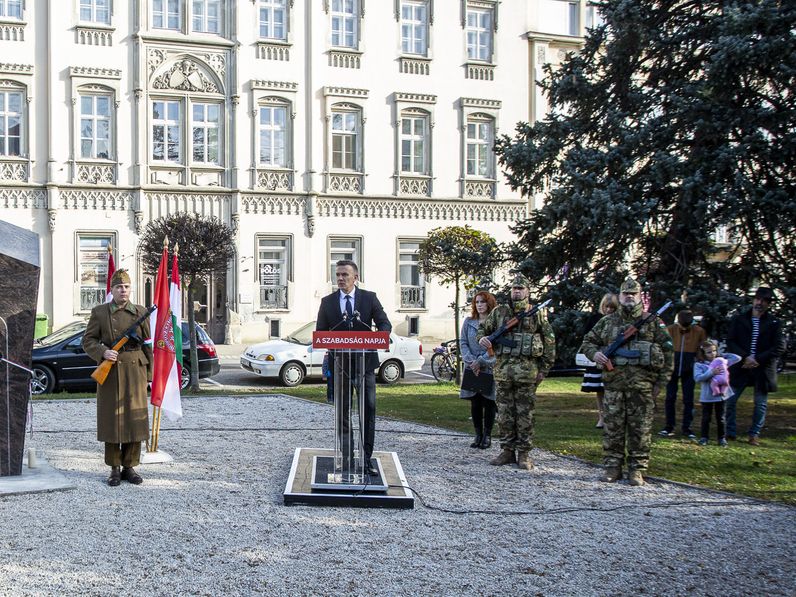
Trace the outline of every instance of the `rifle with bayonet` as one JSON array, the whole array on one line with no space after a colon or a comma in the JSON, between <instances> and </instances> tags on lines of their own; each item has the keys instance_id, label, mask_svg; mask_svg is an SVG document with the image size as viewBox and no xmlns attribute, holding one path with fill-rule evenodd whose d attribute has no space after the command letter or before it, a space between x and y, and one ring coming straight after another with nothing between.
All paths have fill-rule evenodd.
<instances>
[{"instance_id":1,"label":"rifle with bayonet","mask_svg":"<svg viewBox=\"0 0 796 597\"><path fill-rule=\"evenodd\" d=\"M516 348L516 342L508 338L503 337L506 333L519 326L523 319L534 315L549 304L552 299L548 299L542 303L519 313L511 319L507 321L494 332L486 337L492 344L497 344L512 348ZM486 350L490 356L494 356L494 351L492 347Z\"/></svg>"},{"instance_id":2,"label":"rifle with bayonet","mask_svg":"<svg viewBox=\"0 0 796 597\"><path fill-rule=\"evenodd\" d=\"M111 350L118 351L127 344L130 340L143 344L142 340L136 333L137 328L146 320L150 317L151 313L155 311L157 306L153 305L148 309L113 343ZM115 361L104 359L90 376L101 386L105 381Z\"/></svg>"},{"instance_id":3,"label":"rifle with bayonet","mask_svg":"<svg viewBox=\"0 0 796 597\"><path fill-rule=\"evenodd\" d=\"M638 358L640 355L639 351L635 351L623 349L622 346L632 338L641 328L644 325L654 318L661 315L672 305L672 301L669 301L656 312L648 314L640 318L635 322L623 331L620 331L613 342L606 350L602 351L608 360L604 366L607 371L613 371L614 367L610 360L612 356L616 355L628 358Z\"/></svg>"}]
</instances>

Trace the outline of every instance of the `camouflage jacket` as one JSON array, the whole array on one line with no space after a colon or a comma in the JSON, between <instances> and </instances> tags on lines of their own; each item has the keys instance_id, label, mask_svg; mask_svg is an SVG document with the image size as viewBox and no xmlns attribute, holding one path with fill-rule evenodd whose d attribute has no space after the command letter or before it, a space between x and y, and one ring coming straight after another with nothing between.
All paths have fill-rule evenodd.
<instances>
[{"instance_id":1,"label":"camouflage jacket","mask_svg":"<svg viewBox=\"0 0 796 597\"><path fill-rule=\"evenodd\" d=\"M494 375L496 380L510 380L534 384L539 373L546 375L555 361L555 338L553 330L544 311L540 311L533 316L522 320L521 326L506 333L503 337L515 342L516 346L512 348L493 343L496 360ZM510 305L498 305L478 327L477 340L489 335L515 315Z\"/></svg>"},{"instance_id":2,"label":"camouflage jacket","mask_svg":"<svg viewBox=\"0 0 796 597\"><path fill-rule=\"evenodd\" d=\"M658 385L663 387L668 381L674 366L672 340L663 321L656 317L641 328L636 335L621 347L626 350L639 352L639 357L630 358L615 355L611 360L614 365L614 371L602 370L602 379L608 389L619 390L635 389L640 386ZM617 335L635 322L641 316L637 314L626 314L621 309L602 318L585 336L579 351L592 360L596 352L604 350L616 339Z\"/></svg>"}]
</instances>

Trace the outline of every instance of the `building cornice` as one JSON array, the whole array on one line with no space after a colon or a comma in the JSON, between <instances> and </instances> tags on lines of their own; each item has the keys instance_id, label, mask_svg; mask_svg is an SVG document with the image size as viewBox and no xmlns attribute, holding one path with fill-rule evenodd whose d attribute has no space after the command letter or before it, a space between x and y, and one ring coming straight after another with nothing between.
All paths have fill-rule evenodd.
<instances>
[{"instance_id":1,"label":"building cornice","mask_svg":"<svg viewBox=\"0 0 796 597\"><path fill-rule=\"evenodd\" d=\"M34 65L11 63L0 63L0 74L33 75Z\"/></svg>"},{"instance_id":2,"label":"building cornice","mask_svg":"<svg viewBox=\"0 0 796 597\"><path fill-rule=\"evenodd\" d=\"M110 79L121 79L121 69L115 69L92 67L79 67L70 67L69 72L70 77L84 77Z\"/></svg>"}]
</instances>

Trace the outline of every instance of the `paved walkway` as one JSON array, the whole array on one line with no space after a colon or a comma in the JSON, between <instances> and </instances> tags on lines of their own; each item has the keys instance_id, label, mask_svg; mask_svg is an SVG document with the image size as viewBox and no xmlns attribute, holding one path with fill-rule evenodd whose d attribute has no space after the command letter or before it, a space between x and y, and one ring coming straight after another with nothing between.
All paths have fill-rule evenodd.
<instances>
[{"instance_id":1,"label":"paved walkway","mask_svg":"<svg viewBox=\"0 0 796 597\"><path fill-rule=\"evenodd\" d=\"M184 420L174 425L164 420L160 446L175 457L174 463L141 467L144 485L107 488L100 444L95 441L94 400L36 402L34 408L35 433L31 444L76 485L73 491L0 498L0 594L5 595L501 595L792 595L796 582L792 550L796 537L796 509L664 483L638 488L597 483L598 470L589 465L535 450L536 470L529 472L486 464L493 453L469 450L469 438L434 428L379 419L376 449L398 452L409 482L427 505L406 511L282 506L282 495L295 446L327 447L331 440L331 407L277 395L186 398Z\"/></svg>"}]
</instances>

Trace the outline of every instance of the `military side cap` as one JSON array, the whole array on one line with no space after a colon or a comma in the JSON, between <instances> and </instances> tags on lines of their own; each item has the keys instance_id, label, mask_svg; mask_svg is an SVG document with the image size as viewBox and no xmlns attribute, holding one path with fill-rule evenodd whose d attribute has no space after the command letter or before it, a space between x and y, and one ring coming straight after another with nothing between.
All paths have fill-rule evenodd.
<instances>
[{"instance_id":1,"label":"military side cap","mask_svg":"<svg viewBox=\"0 0 796 597\"><path fill-rule=\"evenodd\" d=\"M772 289L768 287L759 287L755 293L754 298L755 298L771 302L774 300L774 295Z\"/></svg>"},{"instance_id":2,"label":"military side cap","mask_svg":"<svg viewBox=\"0 0 796 597\"><path fill-rule=\"evenodd\" d=\"M636 293L641 292L642 289L639 283L631 277L628 277L622 284L620 288L620 292L627 293Z\"/></svg>"},{"instance_id":3,"label":"military side cap","mask_svg":"<svg viewBox=\"0 0 796 597\"><path fill-rule=\"evenodd\" d=\"M131 284L131 279L126 269L120 269L115 271L111 279L111 287L115 286L119 284Z\"/></svg>"},{"instance_id":4,"label":"military side cap","mask_svg":"<svg viewBox=\"0 0 796 597\"><path fill-rule=\"evenodd\" d=\"M513 279L511 283L511 287L521 287L530 288L530 283L528 279L522 274L517 274Z\"/></svg>"}]
</instances>

